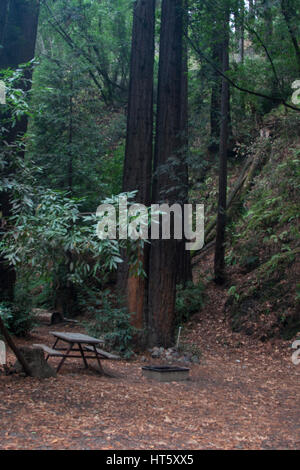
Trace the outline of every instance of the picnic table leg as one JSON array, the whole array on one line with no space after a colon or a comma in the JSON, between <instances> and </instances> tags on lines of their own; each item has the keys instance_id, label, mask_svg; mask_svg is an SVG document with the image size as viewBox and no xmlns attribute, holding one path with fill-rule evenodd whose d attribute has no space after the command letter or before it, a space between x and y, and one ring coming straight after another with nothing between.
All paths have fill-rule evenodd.
<instances>
[{"instance_id":1,"label":"picnic table leg","mask_svg":"<svg viewBox=\"0 0 300 470\"><path fill-rule=\"evenodd\" d=\"M93 345L94 350L98 363L100 370L100 371L104 376L104 371L102 367L101 360L100 362L99 354L97 352L96 347L97 346Z\"/></svg>"},{"instance_id":2,"label":"picnic table leg","mask_svg":"<svg viewBox=\"0 0 300 470\"><path fill-rule=\"evenodd\" d=\"M59 338L56 338L56 339L52 347L52 349L55 349L55 347L57 344L59 340Z\"/></svg>"},{"instance_id":3,"label":"picnic table leg","mask_svg":"<svg viewBox=\"0 0 300 470\"><path fill-rule=\"evenodd\" d=\"M55 349L55 345L56 347L58 340L59 342L59 337L58 339L57 337L52 347L52 349ZM48 360L50 356L48 353L45 360L48 361Z\"/></svg>"},{"instance_id":4,"label":"picnic table leg","mask_svg":"<svg viewBox=\"0 0 300 470\"><path fill-rule=\"evenodd\" d=\"M69 347L58 366L56 372L58 373L60 369L65 361L74 345L74 343L70 343L70 346Z\"/></svg>"},{"instance_id":5,"label":"picnic table leg","mask_svg":"<svg viewBox=\"0 0 300 470\"><path fill-rule=\"evenodd\" d=\"M88 369L88 364L86 359L84 355L84 353L82 347L80 343L78 343L79 348L84 364L86 369Z\"/></svg>"}]
</instances>

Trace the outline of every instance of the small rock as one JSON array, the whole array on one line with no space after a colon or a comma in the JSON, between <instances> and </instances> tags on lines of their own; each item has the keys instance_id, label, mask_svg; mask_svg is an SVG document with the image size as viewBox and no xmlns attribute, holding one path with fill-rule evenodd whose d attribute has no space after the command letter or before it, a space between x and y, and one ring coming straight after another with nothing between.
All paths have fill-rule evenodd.
<instances>
[{"instance_id":1,"label":"small rock","mask_svg":"<svg viewBox=\"0 0 300 470\"><path fill-rule=\"evenodd\" d=\"M160 358L161 356L161 355L160 351L153 351L151 355L152 358Z\"/></svg>"},{"instance_id":2,"label":"small rock","mask_svg":"<svg viewBox=\"0 0 300 470\"><path fill-rule=\"evenodd\" d=\"M141 358L141 362L146 362L147 360L145 356L142 356Z\"/></svg>"}]
</instances>

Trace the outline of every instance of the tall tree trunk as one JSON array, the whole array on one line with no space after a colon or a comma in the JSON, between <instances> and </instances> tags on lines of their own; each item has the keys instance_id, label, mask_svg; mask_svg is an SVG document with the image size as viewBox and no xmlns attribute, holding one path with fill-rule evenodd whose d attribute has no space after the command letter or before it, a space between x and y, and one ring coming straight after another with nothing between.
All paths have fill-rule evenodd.
<instances>
[{"instance_id":1,"label":"tall tree trunk","mask_svg":"<svg viewBox=\"0 0 300 470\"><path fill-rule=\"evenodd\" d=\"M3 48L0 53L0 60L1 68L12 67L17 67L21 64L29 61L33 58L35 46L37 31L39 8L39 0L4 0L4 4L8 4L8 13L6 17L6 22L4 27L5 31L3 43Z\"/></svg>"},{"instance_id":2,"label":"tall tree trunk","mask_svg":"<svg viewBox=\"0 0 300 470\"><path fill-rule=\"evenodd\" d=\"M270 1L268 0L262 0L262 5L263 11L262 15L264 20L265 26L265 36L264 41L266 45L267 45L271 44L272 40L273 32L273 21L272 6Z\"/></svg>"},{"instance_id":3,"label":"tall tree trunk","mask_svg":"<svg viewBox=\"0 0 300 470\"><path fill-rule=\"evenodd\" d=\"M222 82L219 74L214 71L213 74L213 82L211 94L210 119L210 139L209 152L211 156L211 160L213 160L216 154L219 147L220 129L220 120L221 98ZM216 35L213 41L212 50L212 58L215 65L219 70L222 66L222 40L218 40Z\"/></svg>"},{"instance_id":4,"label":"tall tree trunk","mask_svg":"<svg viewBox=\"0 0 300 470\"><path fill-rule=\"evenodd\" d=\"M263 37L263 42L271 56L273 55L274 44L273 37L274 30L273 23L273 13L272 8L273 6L271 0L262 0L262 5L263 11L262 15L264 20L265 25L265 29ZM275 74L272 74L270 81L270 94L275 97L280 97L282 94L280 89L280 85L277 80ZM267 113L277 106L278 102L269 100L264 100L263 105L263 112Z\"/></svg>"},{"instance_id":5,"label":"tall tree trunk","mask_svg":"<svg viewBox=\"0 0 300 470\"><path fill-rule=\"evenodd\" d=\"M58 277L55 289L55 309L60 312L64 316L70 316L74 315L76 307L77 293L76 285L68 279L72 271L71 266L73 262L72 250L67 250L66 255L67 260L66 265L66 271L63 263L61 267L64 274ZM69 118L68 133L68 162L66 176L66 186L71 197L73 193L74 179L74 174L73 161L74 157L73 148L73 139L75 131L74 128L74 83L73 70L70 71L70 77L69 113L68 118Z\"/></svg>"},{"instance_id":6,"label":"tall tree trunk","mask_svg":"<svg viewBox=\"0 0 300 470\"><path fill-rule=\"evenodd\" d=\"M151 184L153 149L153 80L154 58L155 10L156 0L137 0L134 5L130 77L126 148L123 178L123 192L137 190L136 202L149 206L151 198ZM132 319L133 324L136 328L143 329L145 320L145 311L147 303L147 279L134 277L129 272L128 263L123 263L120 269L119 276L121 289L126 291L127 303L130 312L135 313ZM148 267L149 250L147 244L140 258L147 273Z\"/></svg>"},{"instance_id":7,"label":"tall tree trunk","mask_svg":"<svg viewBox=\"0 0 300 470\"><path fill-rule=\"evenodd\" d=\"M225 240L226 218L227 181L227 160L228 146L229 124L229 85L226 79L222 78L222 85L221 110L220 148L219 185L218 212L215 254L214 266L215 282L219 284L223 283L225 279ZM224 29L223 58L223 65L222 69L224 74L229 68L229 9L227 5L225 14Z\"/></svg>"},{"instance_id":8,"label":"tall tree trunk","mask_svg":"<svg viewBox=\"0 0 300 470\"><path fill-rule=\"evenodd\" d=\"M5 0L1 2L0 37L1 42L0 53L0 69L11 68L17 68L20 64L28 62L33 59L34 55L37 31L39 8L39 0ZM0 294L2 298L12 300L15 280L15 272L6 265L5 261L1 257L0 262ZM27 118L24 116L18 121L14 127L9 127L5 135L5 141L9 144L13 144L17 138L25 133L27 128ZM9 216L11 211L8 193L0 193L0 212L2 213L0 226L5 227L5 218ZM19 85L25 92L30 89L31 70L27 69L24 79ZM0 120L3 117L0 111ZM0 176L4 178L3 172Z\"/></svg>"},{"instance_id":9,"label":"tall tree trunk","mask_svg":"<svg viewBox=\"0 0 300 470\"><path fill-rule=\"evenodd\" d=\"M181 183L178 195L183 204L188 204L188 198L189 183L188 178L188 166L187 162L189 141L188 134L188 55L187 42L186 38L188 33L188 0L184 0L183 23L184 33L182 54L182 71L181 94L181 123L180 125L182 141L182 150L180 156L182 163L178 171L178 175ZM182 242L178 242L178 258L177 283L183 285L192 280L192 272L190 252L185 249L185 240L183 236ZM184 232L184 223L183 225L183 234Z\"/></svg>"},{"instance_id":10,"label":"tall tree trunk","mask_svg":"<svg viewBox=\"0 0 300 470\"><path fill-rule=\"evenodd\" d=\"M154 166L155 175L153 183L153 203L166 203L170 205L178 201L178 184L176 172L176 163L180 165L180 155L182 148L181 124L182 120L182 60L183 4L182 0L162 0L162 6L158 89L157 121ZM178 242L172 238L172 232L170 240L152 240L150 249L148 318L149 332L149 344L167 346L172 344L174 331L176 287L178 262Z\"/></svg>"},{"instance_id":11,"label":"tall tree trunk","mask_svg":"<svg viewBox=\"0 0 300 470\"><path fill-rule=\"evenodd\" d=\"M239 0L237 4L236 9L234 14L235 20L235 33L237 45L238 52L237 61L240 65L244 63L245 49L245 0ZM238 96L239 104L239 113L241 117L245 115L245 94L240 92ZM232 128L230 128L230 136L229 140L233 140L232 132ZM229 147L233 147L230 144L233 142L229 142ZM229 118L230 116L230 110L229 112ZM249 8L250 10L250 3Z\"/></svg>"},{"instance_id":12,"label":"tall tree trunk","mask_svg":"<svg viewBox=\"0 0 300 470\"><path fill-rule=\"evenodd\" d=\"M0 51L3 44L4 34L5 30L5 26L7 22L7 17L9 0L2 0L0 4Z\"/></svg>"},{"instance_id":13,"label":"tall tree trunk","mask_svg":"<svg viewBox=\"0 0 300 470\"><path fill-rule=\"evenodd\" d=\"M238 15L239 16L238 21L238 32L239 48L238 46L239 52L239 62L243 64L244 63L244 59L245 39L245 9L244 0L240 0L240 5Z\"/></svg>"},{"instance_id":14,"label":"tall tree trunk","mask_svg":"<svg viewBox=\"0 0 300 470\"><path fill-rule=\"evenodd\" d=\"M73 191L73 78L71 75L70 80L70 86L69 109L69 125L68 134L69 132L68 139L68 154L69 158L68 163L68 171L67 176L68 180L67 184L70 195L72 195ZM72 70L71 73L73 73Z\"/></svg>"}]
</instances>

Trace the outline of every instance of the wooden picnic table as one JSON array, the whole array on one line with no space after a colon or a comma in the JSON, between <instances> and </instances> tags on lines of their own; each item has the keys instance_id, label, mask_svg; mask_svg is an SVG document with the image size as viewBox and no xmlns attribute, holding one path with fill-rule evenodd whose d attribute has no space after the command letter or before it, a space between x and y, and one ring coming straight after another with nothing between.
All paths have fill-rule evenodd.
<instances>
[{"instance_id":1,"label":"wooden picnic table","mask_svg":"<svg viewBox=\"0 0 300 470\"><path fill-rule=\"evenodd\" d=\"M40 347L47 353L46 360L51 356L61 357L62 358L56 370L58 373L67 358L82 358L85 368L88 368L87 359L97 359L101 374L105 374L100 359L103 358L103 354L95 347L105 342L104 341L81 333L57 332L53 332L49 332L56 338L52 347L50 349L47 345L39 344L33 345L36 347ZM66 347L57 347L58 342L64 342L69 345ZM80 355L72 353L80 351ZM79 348L73 348L76 344ZM106 353L103 350L102 353Z\"/></svg>"}]
</instances>

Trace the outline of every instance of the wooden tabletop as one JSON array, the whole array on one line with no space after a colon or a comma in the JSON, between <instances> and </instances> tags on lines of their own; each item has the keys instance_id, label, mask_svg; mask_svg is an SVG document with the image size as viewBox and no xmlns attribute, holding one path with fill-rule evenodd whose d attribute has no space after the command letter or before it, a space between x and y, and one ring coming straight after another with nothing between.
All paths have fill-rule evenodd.
<instances>
[{"instance_id":1,"label":"wooden tabletop","mask_svg":"<svg viewBox=\"0 0 300 470\"><path fill-rule=\"evenodd\" d=\"M95 345L97 344L104 343L104 341L100 339L94 338L90 336L79 333L59 332L49 332L53 335L58 338L67 342L74 343L82 343Z\"/></svg>"}]
</instances>

